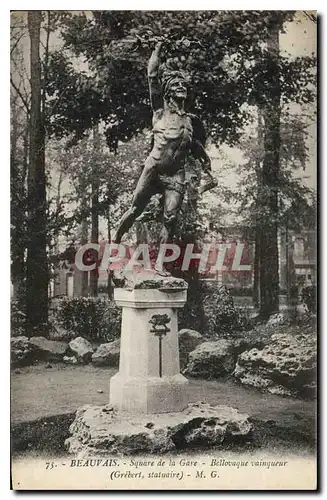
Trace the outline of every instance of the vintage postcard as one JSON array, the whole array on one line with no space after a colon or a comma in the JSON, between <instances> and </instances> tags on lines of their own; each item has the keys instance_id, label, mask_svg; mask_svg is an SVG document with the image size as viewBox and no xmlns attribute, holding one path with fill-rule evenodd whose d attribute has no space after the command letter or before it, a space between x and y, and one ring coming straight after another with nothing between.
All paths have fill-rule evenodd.
<instances>
[{"instance_id":1,"label":"vintage postcard","mask_svg":"<svg viewBox=\"0 0 327 500\"><path fill-rule=\"evenodd\" d=\"M10 48L11 122L10 126L11 236L11 479L13 490L317 490L317 320L316 316L317 244L316 126L317 122L317 15L315 11L119 11L31 11L11 11Z\"/></svg>"}]
</instances>

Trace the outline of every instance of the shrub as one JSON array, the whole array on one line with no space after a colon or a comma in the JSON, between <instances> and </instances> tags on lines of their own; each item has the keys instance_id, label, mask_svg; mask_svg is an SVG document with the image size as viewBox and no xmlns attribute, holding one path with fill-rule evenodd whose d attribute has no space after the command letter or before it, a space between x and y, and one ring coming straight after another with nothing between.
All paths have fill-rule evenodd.
<instances>
[{"instance_id":1,"label":"shrub","mask_svg":"<svg viewBox=\"0 0 327 500\"><path fill-rule=\"evenodd\" d=\"M203 295L204 287L200 280L195 279L193 280L189 280L188 286L187 301L184 307L178 310L178 326L179 330L186 328L190 328L198 331L204 334L204 326L205 320L204 316L203 299Z\"/></svg>"},{"instance_id":2,"label":"shrub","mask_svg":"<svg viewBox=\"0 0 327 500\"><path fill-rule=\"evenodd\" d=\"M302 301L308 313L316 313L316 288L311 285L304 288L303 287L302 294Z\"/></svg>"},{"instance_id":3,"label":"shrub","mask_svg":"<svg viewBox=\"0 0 327 500\"><path fill-rule=\"evenodd\" d=\"M180 310L178 318L179 322L179 329L186 328L191 328L198 331L208 338L237 335L239 331L251 328L251 321L245 316L240 313L235 307L233 298L225 286L219 286L215 281L206 281L194 280L194 282L189 282L188 298L183 310Z\"/></svg>"},{"instance_id":4,"label":"shrub","mask_svg":"<svg viewBox=\"0 0 327 500\"><path fill-rule=\"evenodd\" d=\"M25 336L26 334L26 316L22 309L20 302L16 300L12 300L11 303L11 332L12 336Z\"/></svg>"},{"instance_id":5,"label":"shrub","mask_svg":"<svg viewBox=\"0 0 327 500\"><path fill-rule=\"evenodd\" d=\"M121 319L121 311L114 302L110 301L106 298L80 297L69 298L65 297L57 301L52 311L53 323L54 328L58 327L66 330L68 338L73 338L81 336L91 341L110 341L115 340L120 337Z\"/></svg>"},{"instance_id":6,"label":"shrub","mask_svg":"<svg viewBox=\"0 0 327 500\"><path fill-rule=\"evenodd\" d=\"M233 298L227 290L226 286L222 285L215 290L211 290L204 298L203 302L207 334L213 335L217 333L221 336L227 335L231 335L235 330L236 325L238 324L239 316L234 304Z\"/></svg>"}]
</instances>

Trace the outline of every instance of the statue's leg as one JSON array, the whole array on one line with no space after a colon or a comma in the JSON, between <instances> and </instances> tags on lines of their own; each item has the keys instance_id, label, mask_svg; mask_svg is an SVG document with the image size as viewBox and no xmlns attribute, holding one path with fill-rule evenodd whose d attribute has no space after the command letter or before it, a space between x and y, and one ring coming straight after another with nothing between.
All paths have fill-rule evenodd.
<instances>
[{"instance_id":1,"label":"statue's leg","mask_svg":"<svg viewBox=\"0 0 327 500\"><path fill-rule=\"evenodd\" d=\"M164 217L163 226L160 235L160 243L166 243L172 240L175 230L177 220L177 216L183 199L183 195L179 192L174 191L169 189L165 190L164 197Z\"/></svg>"},{"instance_id":2,"label":"statue's leg","mask_svg":"<svg viewBox=\"0 0 327 500\"><path fill-rule=\"evenodd\" d=\"M140 177L135 190L131 206L125 213L120 221L114 240L115 243L120 243L123 236L131 227L135 221L141 214L152 196L156 191L156 178L154 169L149 166L145 166Z\"/></svg>"},{"instance_id":3,"label":"statue's leg","mask_svg":"<svg viewBox=\"0 0 327 500\"><path fill-rule=\"evenodd\" d=\"M164 201L164 221L162 229L160 235L160 244L164 244L170 242L173 238L175 231L176 224L177 220L177 216L181 206L183 198L183 192L181 188L180 191L165 188L163 193ZM163 276L170 276L170 274L160 262L156 262L155 271L159 274Z\"/></svg>"},{"instance_id":4,"label":"statue's leg","mask_svg":"<svg viewBox=\"0 0 327 500\"><path fill-rule=\"evenodd\" d=\"M165 243L169 241L173 238L175 230L177 220L177 216L181 206L183 198L184 192L185 170L181 170L172 177L170 182L165 185L163 196L164 206L164 218L163 227L160 236L160 243Z\"/></svg>"}]
</instances>

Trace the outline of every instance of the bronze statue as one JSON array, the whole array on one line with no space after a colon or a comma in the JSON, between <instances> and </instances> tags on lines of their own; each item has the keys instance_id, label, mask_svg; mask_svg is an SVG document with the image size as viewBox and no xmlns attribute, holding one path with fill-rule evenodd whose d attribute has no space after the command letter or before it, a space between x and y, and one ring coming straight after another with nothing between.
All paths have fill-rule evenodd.
<instances>
[{"instance_id":1,"label":"bronze statue","mask_svg":"<svg viewBox=\"0 0 327 500\"><path fill-rule=\"evenodd\" d=\"M181 71L164 71L160 79L159 75L160 55L162 43L158 42L150 58L148 65L148 78L151 104L153 111L153 146L137 184L130 209L124 214L120 222L114 241L119 244L123 236L130 228L143 211L153 195L162 192L164 209L163 225L160 236L160 243L165 243L173 237L178 212L181 206L184 194L185 172L185 161L190 153L201 162L202 168L210 178L210 183L206 186L206 190L215 186L216 182L211 175L211 161L204 148L205 138L204 129L199 119L194 115L187 113L184 107L188 91L188 84L185 74Z\"/></svg>"}]
</instances>

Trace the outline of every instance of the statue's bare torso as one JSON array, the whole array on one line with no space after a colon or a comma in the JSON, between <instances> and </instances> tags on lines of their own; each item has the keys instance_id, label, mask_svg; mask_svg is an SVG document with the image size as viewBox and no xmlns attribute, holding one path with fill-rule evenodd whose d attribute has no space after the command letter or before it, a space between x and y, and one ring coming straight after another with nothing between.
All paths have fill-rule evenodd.
<instances>
[{"instance_id":1,"label":"statue's bare torso","mask_svg":"<svg viewBox=\"0 0 327 500\"><path fill-rule=\"evenodd\" d=\"M159 173L174 174L184 166L186 158L192 143L193 128L191 119L186 112L179 113L177 112L172 112L169 110L160 109L154 112L153 121L153 129L154 143L153 148L149 156L149 159L153 165L153 159Z\"/></svg>"}]
</instances>

